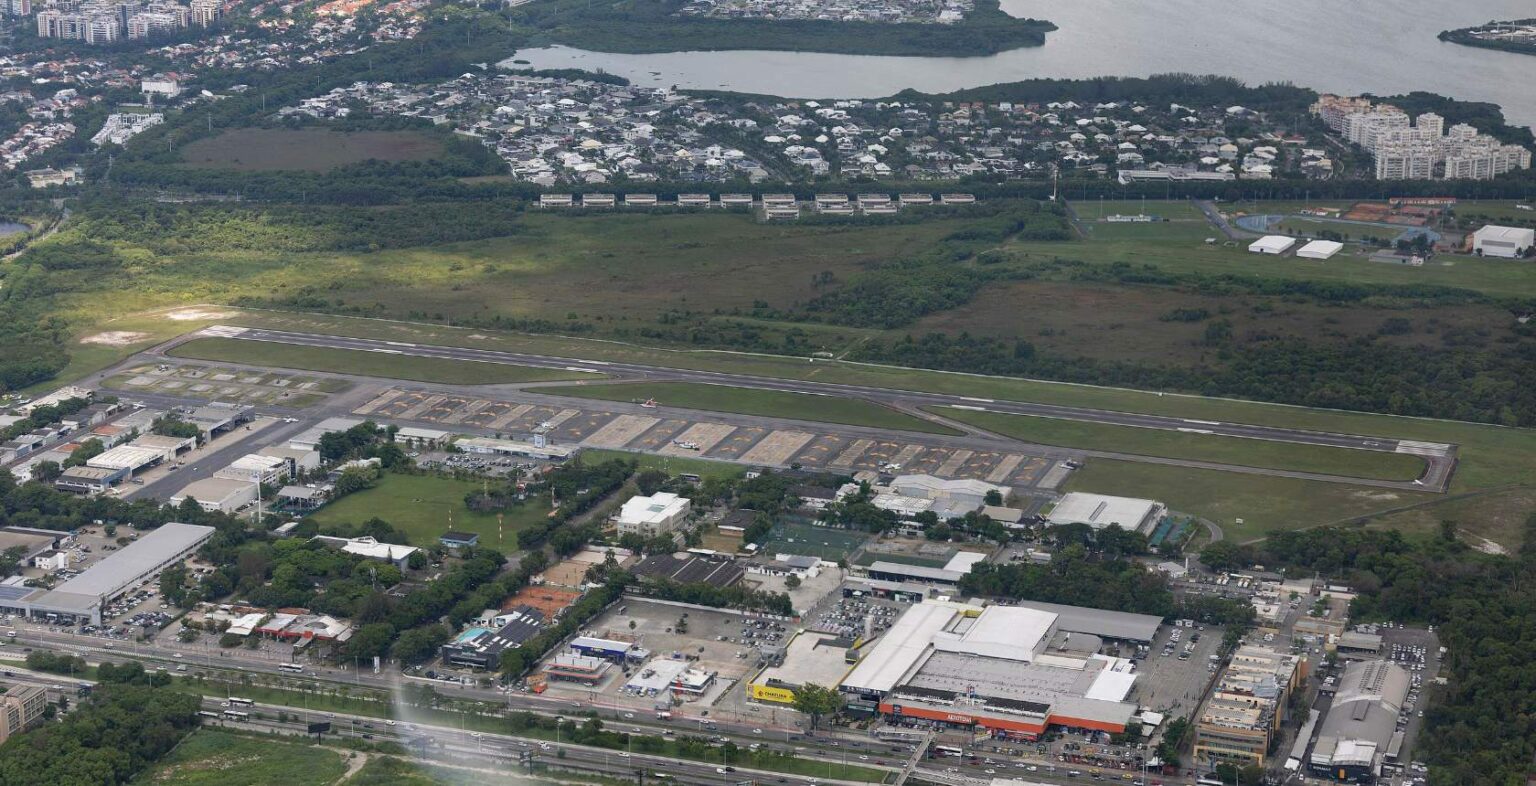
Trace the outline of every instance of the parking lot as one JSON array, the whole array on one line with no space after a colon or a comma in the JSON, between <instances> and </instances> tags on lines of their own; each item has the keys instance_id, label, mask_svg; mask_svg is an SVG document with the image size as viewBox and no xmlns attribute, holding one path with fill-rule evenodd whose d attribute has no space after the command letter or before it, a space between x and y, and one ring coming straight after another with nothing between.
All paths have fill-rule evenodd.
<instances>
[{"instance_id":1,"label":"parking lot","mask_svg":"<svg viewBox=\"0 0 1536 786\"><path fill-rule=\"evenodd\" d=\"M627 600L591 622L586 630L587 635L633 642L651 652L651 659L643 664L613 670L603 682L591 688L579 684L550 681L546 696L566 696L604 706L648 711L655 705L656 698L626 692L623 687L629 679L660 661L682 661L692 668L716 674L714 683L701 698L687 700L689 714L703 714L758 666L760 646L774 644L774 634L782 642L789 631L753 626L753 619L730 613L678 607L635 599ZM679 632L680 621L685 632Z\"/></svg>"},{"instance_id":2,"label":"parking lot","mask_svg":"<svg viewBox=\"0 0 1536 786\"><path fill-rule=\"evenodd\" d=\"M1215 663L1209 659L1216 653L1225 631L1217 626L1192 624L1188 626L1166 625L1160 627L1152 643L1137 663L1138 678L1130 698L1140 705L1172 717L1189 716L1198 709L1206 687L1215 672Z\"/></svg>"},{"instance_id":3,"label":"parking lot","mask_svg":"<svg viewBox=\"0 0 1536 786\"><path fill-rule=\"evenodd\" d=\"M856 639L864 634L867 619L874 635L883 634L911 604L868 597L843 598L840 591L828 595L804 617L806 626L809 630Z\"/></svg>"}]
</instances>

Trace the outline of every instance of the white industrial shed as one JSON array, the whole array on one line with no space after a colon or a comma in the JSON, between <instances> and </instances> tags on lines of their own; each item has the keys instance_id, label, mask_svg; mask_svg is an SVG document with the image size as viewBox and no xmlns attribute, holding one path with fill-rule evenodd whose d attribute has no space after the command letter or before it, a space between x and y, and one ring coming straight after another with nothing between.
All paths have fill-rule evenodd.
<instances>
[{"instance_id":1,"label":"white industrial shed","mask_svg":"<svg viewBox=\"0 0 1536 786\"><path fill-rule=\"evenodd\" d=\"M1125 530L1150 533L1167 510L1162 503L1151 500L1121 497L1079 492L1071 492L1062 497L1048 515L1048 522L1053 526L1085 524L1094 529L1104 529L1115 523Z\"/></svg>"},{"instance_id":2,"label":"white industrial shed","mask_svg":"<svg viewBox=\"0 0 1536 786\"><path fill-rule=\"evenodd\" d=\"M68 619L89 619L92 624L101 624L101 608L133 587L158 576L162 570L187 558L214 534L214 527L171 522L157 528L52 590L18 589L27 591L25 597L0 597L0 606L37 618L49 614Z\"/></svg>"},{"instance_id":3,"label":"white industrial shed","mask_svg":"<svg viewBox=\"0 0 1536 786\"><path fill-rule=\"evenodd\" d=\"M1319 260L1325 260L1331 258L1343 249L1343 244L1335 241L1321 240L1313 240L1297 251L1296 256L1300 258Z\"/></svg>"},{"instance_id":4,"label":"white industrial shed","mask_svg":"<svg viewBox=\"0 0 1536 786\"><path fill-rule=\"evenodd\" d=\"M1269 235L1261 238L1248 246L1250 252L1273 255L1279 255L1284 253L1292 247L1297 242L1295 238L1279 235Z\"/></svg>"},{"instance_id":5,"label":"white industrial shed","mask_svg":"<svg viewBox=\"0 0 1536 786\"><path fill-rule=\"evenodd\" d=\"M180 505L188 498L193 498L203 510L210 512L232 513L256 501L259 487L255 481L215 477L194 481L169 500L172 505Z\"/></svg>"},{"instance_id":6,"label":"white industrial shed","mask_svg":"<svg viewBox=\"0 0 1536 786\"><path fill-rule=\"evenodd\" d=\"M1501 258L1517 258L1536 245L1536 229L1508 227L1493 225L1487 225L1473 233L1473 251L1478 255Z\"/></svg>"}]
</instances>

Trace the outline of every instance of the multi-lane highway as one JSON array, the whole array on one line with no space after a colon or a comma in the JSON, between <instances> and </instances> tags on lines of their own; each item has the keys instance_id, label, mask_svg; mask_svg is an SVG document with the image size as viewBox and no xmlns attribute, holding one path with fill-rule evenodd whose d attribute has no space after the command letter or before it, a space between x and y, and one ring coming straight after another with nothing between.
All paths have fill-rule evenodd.
<instances>
[{"instance_id":1,"label":"multi-lane highway","mask_svg":"<svg viewBox=\"0 0 1536 786\"><path fill-rule=\"evenodd\" d=\"M261 329L218 328L220 335L243 340L565 370L599 371L616 379L699 383L864 399L922 416L927 408L946 407L1110 425L1388 453L1410 453L1421 456L1428 466L1423 476L1413 481L1366 480L1319 473L1281 471L1208 462L1156 458L1098 450L1073 451L1083 455L1357 484L1417 491L1445 491L1456 464L1455 445L1415 442L1379 437L1146 414L895 389L568 358L501 351Z\"/></svg>"}]
</instances>

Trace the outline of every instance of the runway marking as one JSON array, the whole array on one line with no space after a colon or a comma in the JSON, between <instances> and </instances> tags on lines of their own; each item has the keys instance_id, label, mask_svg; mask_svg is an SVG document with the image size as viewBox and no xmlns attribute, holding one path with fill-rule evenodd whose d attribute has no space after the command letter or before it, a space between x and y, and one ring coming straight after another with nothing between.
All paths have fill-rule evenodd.
<instances>
[{"instance_id":1,"label":"runway marking","mask_svg":"<svg viewBox=\"0 0 1536 786\"><path fill-rule=\"evenodd\" d=\"M629 443L661 421L657 418L625 414L615 418L584 439L581 444L597 447L612 448L619 448Z\"/></svg>"},{"instance_id":2,"label":"runway marking","mask_svg":"<svg viewBox=\"0 0 1536 786\"><path fill-rule=\"evenodd\" d=\"M1197 429L1181 427L1176 430L1185 433L1209 435L1215 434L1213 431L1206 429Z\"/></svg>"},{"instance_id":3,"label":"runway marking","mask_svg":"<svg viewBox=\"0 0 1536 786\"><path fill-rule=\"evenodd\" d=\"M986 481L992 483L1002 483L1013 473L1024 459L1024 456L1017 454L1008 454L986 477Z\"/></svg>"},{"instance_id":4,"label":"runway marking","mask_svg":"<svg viewBox=\"0 0 1536 786\"><path fill-rule=\"evenodd\" d=\"M845 449L830 463L830 467L845 468L851 467L858 458L874 444L874 439L859 439Z\"/></svg>"},{"instance_id":5,"label":"runway marking","mask_svg":"<svg viewBox=\"0 0 1536 786\"><path fill-rule=\"evenodd\" d=\"M890 459L890 463L904 465L910 462L920 453L927 448L927 446L914 444L908 444L899 451L894 457Z\"/></svg>"},{"instance_id":6,"label":"runway marking","mask_svg":"<svg viewBox=\"0 0 1536 786\"><path fill-rule=\"evenodd\" d=\"M448 396L440 394L434 394L421 401L403 412L397 417L408 420L417 419L420 415L434 407L439 403L448 398Z\"/></svg>"},{"instance_id":7,"label":"runway marking","mask_svg":"<svg viewBox=\"0 0 1536 786\"><path fill-rule=\"evenodd\" d=\"M1394 452L1428 456L1447 456L1452 448L1449 444L1405 440L1398 442Z\"/></svg>"},{"instance_id":8,"label":"runway marking","mask_svg":"<svg viewBox=\"0 0 1536 786\"><path fill-rule=\"evenodd\" d=\"M218 337L231 338L239 336L248 331L248 328L236 326L222 325L210 326L198 331L198 335L209 337Z\"/></svg>"},{"instance_id":9,"label":"runway marking","mask_svg":"<svg viewBox=\"0 0 1536 786\"><path fill-rule=\"evenodd\" d=\"M735 430L734 426L719 423L699 422L690 426L675 438L678 442L692 442L698 445L698 450L686 450L678 447L674 444L666 444L657 453L676 456L689 456L706 454L715 447Z\"/></svg>"},{"instance_id":10,"label":"runway marking","mask_svg":"<svg viewBox=\"0 0 1536 786\"><path fill-rule=\"evenodd\" d=\"M502 428L512 421L515 420L533 408L533 405L527 404L519 404L496 418L486 425L487 428L496 429Z\"/></svg>"},{"instance_id":11,"label":"runway marking","mask_svg":"<svg viewBox=\"0 0 1536 786\"><path fill-rule=\"evenodd\" d=\"M737 459L748 463L780 466L815 437L812 433L782 430L771 432Z\"/></svg>"},{"instance_id":12,"label":"runway marking","mask_svg":"<svg viewBox=\"0 0 1536 786\"><path fill-rule=\"evenodd\" d=\"M954 475L957 470L973 455L974 451L963 449L957 451L941 464L934 474L940 477L946 477Z\"/></svg>"},{"instance_id":13,"label":"runway marking","mask_svg":"<svg viewBox=\"0 0 1536 786\"><path fill-rule=\"evenodd\" d=\"M458 424L479 413L483 410L492 405L492 401L481 399L470 402L465 406L443 419L443 423L454 424Z\"/></svg>"},{"instance_id":14,"label":"runway marking","mask_svg":"<svg viewBox=\"0 0 1536 786\"><path fill-rule=\"evenodd\" d=\"M552 417L547 420L551 430L558 427L565 422L578 415L581 414L581 410L575 409L564 409Z\"/></svg>"},{"instance_id":15,"label":"runway marking","mask_svg":"<svg viewBox=\"0 0 1536 786\"><path fill-rule=\"evenodd\" d=\"M403 392L398 389L392 388L385 391L368 402L354 410L354 414L366 415L371 413L400 396Z\"/></svg>"},{"instance_id":16,"label":"runway marking","mask_svg":"<svg viewBox=\"0 0 1536 786\"><path fill-rule=\"evenodd\" d=\"M959 397L963 400L984 403L995 403L995 400L991 399L972 397Z\"/></svg>"},{"instance_id":17,"label":"runway marking","mask_svg":"<svg viewBox=\"0 0 1536 786\"><path fill-rule=\"evenodd\" d=\"M1184 419L1184 423L1203 425L1223 425L1219 422L1193 419Z\"/></svg>"},{"instance_id":18,"label":"runway marking","mask_svg":"<svg viewBox=\"0 0 1536 786\"><path fill-rule=\"evenodd\" d=\"M983 407L967 405L951 405L951 409L981 412L987 412L988 410Z\"/></svg>"}]
</instances>

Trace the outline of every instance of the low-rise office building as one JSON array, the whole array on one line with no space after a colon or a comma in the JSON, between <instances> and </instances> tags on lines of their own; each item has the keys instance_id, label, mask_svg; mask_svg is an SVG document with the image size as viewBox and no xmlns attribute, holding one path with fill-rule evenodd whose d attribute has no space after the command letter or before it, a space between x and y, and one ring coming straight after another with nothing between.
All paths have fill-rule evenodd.
<instances>
[{"instance_id":1,"label":"low-rise office building","mask_svg":"<svg viewBox=\"0 0 1536 786\"><path fill-rule=\"evenodd\" d=\"M4 742L13 735L27 731L42 722L48 702L46 689L40 686L15 684L4 687L0 695L0 743Z\"/></svg>"},{"instance_id":2,"label":"low-rise office building","mask_svg":"<svg viewBox=\"0 0 1536 786\"><path fill-rule=\"evenodd\" d=\"M259 485L253 481L231 479L217 476L192 482L170 499L171 505L179 505L189 498L194 499L203 510L210 512L232 513L258 501Z\"/></svg>"},{"instance_id":3,"label":"low-rise office building","mask_svg":"<svg viewBox=\"0 0 1536 786\"><path fill-rule=\"evenodd\" d=\"M1256 645L1244 645L1237 650L1218 678L1216 685L1200 709L1195 729L1194 756L1198 760L1212 764L1226 762L1241 766L1251 765L1264 766L1270 749L1285 718L1287 704L1291 693L1305 675L1302 662L1297 656Z\"/></svg>"},{"instance_id":4,"label":"low-rise office building","mask_svg":"<svg viewBox=\"0 0 1536 786\"><path fill-rule=\"evenodd\" d=\"M674 532L682 525L691 510L691 501L670 492L658 492L650 496L634 496L624 503L614 520L620 535L634 534L649 538Z\"/></svg>"}]
</instances>

